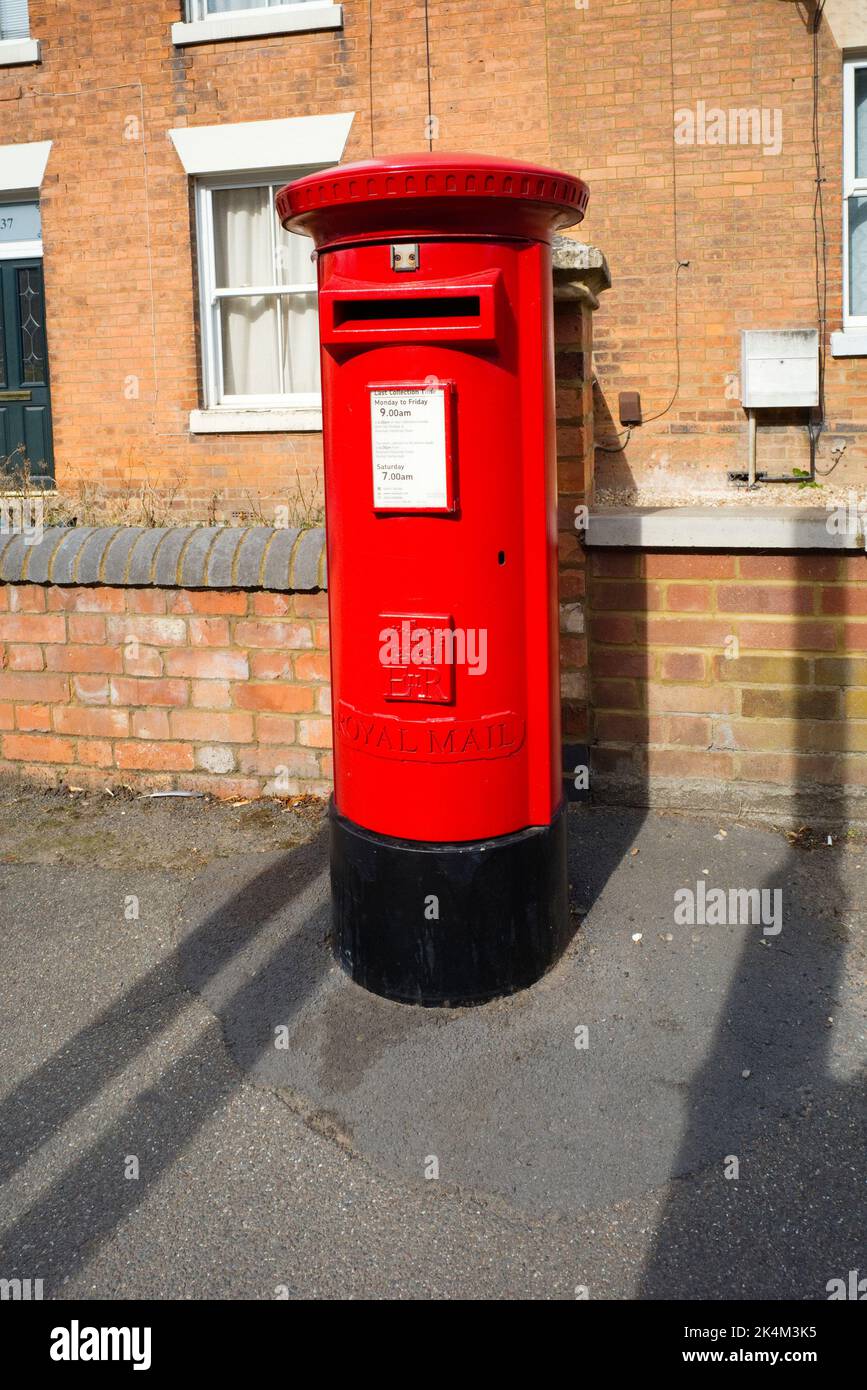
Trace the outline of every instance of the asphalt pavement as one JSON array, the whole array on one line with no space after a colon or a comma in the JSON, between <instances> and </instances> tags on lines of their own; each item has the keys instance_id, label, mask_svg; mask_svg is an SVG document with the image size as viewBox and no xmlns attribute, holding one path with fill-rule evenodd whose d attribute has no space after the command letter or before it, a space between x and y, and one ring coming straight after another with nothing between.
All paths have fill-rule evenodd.
<instances>
[{"instance_id":1,"label":"asphalt pavement","mask_svg":"<svg viewBox=\"0 0 867 1390\"><path fill-rule=\"evenodd\" d=\"M570 817L570 874L575 936L561 963L535 988L474 1010L418 1010L364 993L333 964L328 945L327 853L319 805L223 807L209 802L34 790L0 786L0 924L2 947L0 1082L0 1278L42 1278L46 1298L721 1299L827 1299L827 1282L866 1264L867 847L692 817L574 807ZM766 890L767 921L712 921L712 888Z\"/></svg>"}]
</instances>

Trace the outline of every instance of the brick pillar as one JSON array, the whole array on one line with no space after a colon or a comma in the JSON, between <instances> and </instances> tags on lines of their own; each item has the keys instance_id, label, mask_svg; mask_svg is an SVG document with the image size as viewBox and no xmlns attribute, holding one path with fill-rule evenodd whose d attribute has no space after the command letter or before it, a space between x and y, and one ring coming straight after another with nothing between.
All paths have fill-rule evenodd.
<instances>
[{"instance_id":1,"label":"brick pillar","mask_svg":"<svg viewBox=\"0 0 867 1390\"><path fill-rule=\"evenodd\" d=\"M555 354L559 511L561 646L561 685L564 743L584 745L588 735L587 685L587 645L585 631L585 554L580 539L580 508L589 507L593 499L594 449L592 349L592 316L599 303L597 294L611 285L605 258L598 249L565 237L556 237L554 249Z\"/></svg>"}]
</instances>

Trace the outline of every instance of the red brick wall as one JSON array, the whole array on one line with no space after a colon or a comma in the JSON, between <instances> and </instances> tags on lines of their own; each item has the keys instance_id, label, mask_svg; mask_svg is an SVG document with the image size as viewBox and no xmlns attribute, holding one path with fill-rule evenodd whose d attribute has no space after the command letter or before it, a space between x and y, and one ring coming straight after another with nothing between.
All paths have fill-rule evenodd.
<instances>
[{"instance_id":1,"label":"red brick wall","mask_svg":"<svg viewBox=\"0 0 867 1390\"><path fill-rule=\"evenodd\" d=\"M578 508L588 506L592 491L593 469L593 419L592 364L593 314L586 299L557 302L555 318L555 364L559 510L560 654L563 740L568 743L581 742L587 739L587 667L585 554Z\"/></svg>"},{"instance_id":2,"label":"red brick wall","mask_svg":"<svg viewBox=\"0 0 867 1390\"><path fill-rule=\"evenodd\" d=\"M204 790L220 797L327 793L332 775L326 594L33 586L0 585L0 767L37 780L82 785L129 785L144 789Z\"/></svg>"},{"instance_id":3,"label":"red brick wall","mask_svg":"<svg viewBox=\"0 0 867 1390\"><path fill-rule=\"evenodd\" d=\"M82 6L30 0L31 33L42 41L42 66L0 70L3 143L55 140L42 193L48 328L58 481L67 486L81 480L117 489L149 481L168 488L180 480L180 498L192 499L194 515L222 519L261 503L290 505L320 487L321 437L315 433L190 436L188 414L200 405L197 289L189 182L167 133L170 128L356 111L345 158L404 148L426 149L425 11L419 1L374 0L372 51L367 0L346 0L344 30L294 34L175 49L169 27L182 16L182 0L145 0L135 5L96 0ZM433 0L431 22L441 144L544 159L547 155L546 110L537 93L545 65L544 16L537 5L484 0L471 8ZM518 134L508 118L518 101L524 112ZM126 138L143 118L142 139ZM136 378L138 396L128 396L129 379Z\"/></svg>"},{"instance_id":4,"label":"red brick wall","mask_svg":"<svg viewBox=\"0 0 867 1390\"><path fill-rule=\"evenodd\" d=\"M746 462L746 426L730 377L738 371L738 329L750 326L815 324L811 43L798 5L772 0L675 0L670 48L668 0L543 0L430 0L431 100L439 149L468 149L554 162L590 178L590 216L577 233L606 251L615 280L597 319L598 414L602 437L612 440L618 390L639 389L648 415L664 410L675 387L680 352L680 390L670 411L635 432L623 454L599 454L601 484L666 486L675 478L697 492ZM49 337L59 478L112 484L179 480L201 516L250 509L250 496L284 503L319 483L321 448L318 434L189 436L188 413L200 404L195 273L188 180L166 133L172 127L355 110L346 158L425 147L428 100L424 6L417 0L344 0L345 29L174 49L169 34L182 0L149 0L134 6L94 0L86 6L31 0L32 33L44 44L42 66L0 70L3 142L55 140L43 191ZM673 146L672 111L701 101L723 107L763 107L782 111L783 152L766 157L757 146ZM820 117L829 255L829 331L840 326L840 56L823 25ZM825 464L835 443L847 444L833 479L845 487L863 483L867 364L828 359L828 430L821 446ZM805 464L806 432L790 427L777 438L762 430L762 464ZM675 297L675 262L689 260ZM128 136L144 110L143 137ZM139 380L136 399L124 392L130 377Z\"/></svg>"},{"instance_id":5,"label":"red brick wall","mask_svg":"<svg viewBox=\"0 0 867 1390\"><path fill-rule=\"evenodd\" d=\"M590 738L591 793L597 800L821 823L830 820L867 823L867 556L593 552L589 560L589 646L573 615L582 614L585 567L577 543L562 571L564 739L578 744ZM49 782L206 791L222 797L329 793L332 774L326 598L325 594L12 585L0 586L0 768Z\"/></svg>"},{"instance_id":6,"label":"red brick wall","mask_svg":"<svg viewBox=\"0 0 867 1390\"><path fill-rule=\"evenodd\" d=\"M614 280L595 321L598 437L613 444L619 430L617 397L620 390L639 389L646 416L665 413L635 431L623 452L598 455L599 487L699 493L725 484L727 469L747 467L746 423L737 382L741 328L818 326L813 209L816 177L812 137L812 41L804 20L809 6L770 0L692 0L591 3L579 10L568 0L548 5L551 64L552 159L586 175L593 191L581 236L605 250ZM819 33L820 76L819 122L828 253L828 333L841 327L841 227L842 93L841 56L826 23ZM829 467L835 442L847 444L832 481L864 488L867 363L859 359L835 360L827 356L827 430L820 448L820 467ZM699 102L722 110L757 108L781 112L782 148L778 155L764 155L760 144L674 145L672 110L696 109ZM802 414L797 423L763 424L759 438L760 466L779 472L809 465L809 447Z\"/></svg>"}]
</instances>

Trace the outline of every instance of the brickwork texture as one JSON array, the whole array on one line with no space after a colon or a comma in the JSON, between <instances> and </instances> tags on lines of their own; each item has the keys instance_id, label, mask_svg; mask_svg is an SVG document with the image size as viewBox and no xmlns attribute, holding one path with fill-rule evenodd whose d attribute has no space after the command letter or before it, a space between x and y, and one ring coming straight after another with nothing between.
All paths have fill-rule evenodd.
<instances>
[{"instance_id":1,"label":"brickwork texture","mask_svg":"<svg viewBox=\"0 0 867 1390\"><path fill-rule=\"evenodd\" d=\"M167 133L171 128L353 111L345 159L415 148L466 149L550 162L588 178L592 191L588 217L578 234L605 249L615 281L597 317L596 410L599 442L618 444L617 395L622 390L640 390L647 420L621 451L598 454L600 488L689 488L696 498L746 462L746 421L739 403L739 329L753 327L814 327L818 321L817 272L827 245L827 336L841 325L841 56L826 21L818 32L817 129L825 216L824 235L814 214L817 175L813 135L813 45L804 6L772 0L616 0L578 4L573 0L429 0L427 34L422 0L343 0L343 29L175 48L169 30L182 14L181 0L93 0L85 6L30 0L31 31L43 46L40 66L0 69L3 142L55 141L42 191L48 326L58 480L119 489L149 484L179 489L176 502L201 518L246 519L262 507L294 505L320 487L321 441L317 433L190 435L189 413L202 404L194 220L189 182ZM863 484L867 425L867 363L827 357L827 421L818 460L843 487ZM760 465L777 471L809 464L809 442L802 417L781 418L760 431ZM718 110L726 114L726 141L706 134ZM428 54L433 124L428 126Z\"/></svg>"}]
</instances>

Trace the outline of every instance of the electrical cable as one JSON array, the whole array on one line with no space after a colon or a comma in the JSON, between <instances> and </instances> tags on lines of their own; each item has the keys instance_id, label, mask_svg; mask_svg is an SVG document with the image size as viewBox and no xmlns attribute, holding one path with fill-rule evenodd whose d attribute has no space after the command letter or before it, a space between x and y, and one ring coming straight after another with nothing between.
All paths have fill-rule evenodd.
<instances>
[{"instance_id":1,"label":"electrical cable","mask_svg":"<svg viewBox=\"0 0 867 1390\"><path fill-rule=\"evenodd\" d=\"M371 148L371 157L375 157L374 111L373 88L373 47L374 43L373 32L373 0L368 0L368 84L369 106L369 117Z\"/></svg>"},{"instance_id":2,"label":"electrical cable","mask_svg":"<svg viewBox=\"0 0 867 1390\"><path fill-rule=\"evenodd\" d=\"M624 441L616 446L609 446L597 443L594 447L602 452L613 453L621 452L626 448L632 433L633 427L629 426L622 437Z\"/></svg>"},{"instance_id":3,"label":"electrical cable","mask_svg":"<svg viewBox=\"0 0 867 1390\"><path fill-rule=\"evenodd\" d=\"M424 0L425 39L426 55L427 83L428 115L428 141L429 151L433 152L433 122L432 99L432 81L429 10L429 0Z\"/></svg>"},{"instance_id":4,"label":"electrical cable","mask_svg":"<svg viewBox=\"0 0 867 1390\"><path fill-rule=\"evenodd\" d=\"M681 381L681 361L679 315L679 275L681 270L689 266L689 261L682 261L678 260L675 275L674 322L676 361L676 377L674 389L668 403L664 409L652 415L643 417L642 424L661 418L671 409L679 393Z\"/></svg>"},{"instance_id":5,"label":"electrical cable","mask_svg":"<svg viewBox=\"0 0 867 1390\"><path fill-rule=\"evenodd\" d=\"M680 271L689 266L689 262L681 259L679 251L678 226L677 157L675 135L675 87L673 19L673 0L669 0L669 58L672 158L671 162L672 178L672 227L675 259L674 302L674 333L676 364L676 378L673 392L666 407L652 415L644 417L642 424L648 423L663 417L670 411L679 394L681 382L681 363L679 305L679 281Z\"/></svg>"}]
</instances>

